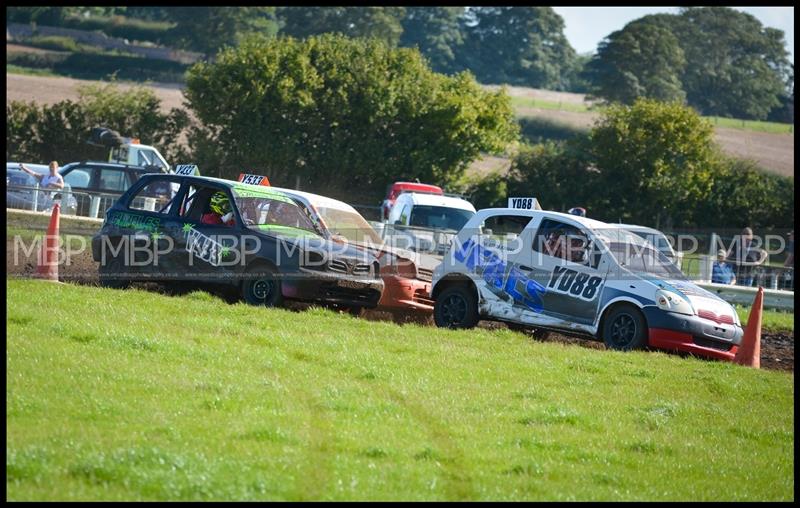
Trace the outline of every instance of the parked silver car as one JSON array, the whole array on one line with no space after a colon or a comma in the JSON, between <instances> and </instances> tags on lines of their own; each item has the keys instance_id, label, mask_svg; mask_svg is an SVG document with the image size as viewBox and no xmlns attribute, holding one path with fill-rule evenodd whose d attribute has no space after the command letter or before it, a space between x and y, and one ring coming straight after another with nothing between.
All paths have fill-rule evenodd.
<instances>
[{"instance_id":1,"label":"parked silver car","mask_svg":"<svg viewBox=\"0 0 800 508\"><path fill-rule=\"evenodd\" d=\"M77 201L71 190L70 184L65 183L64 188L60 190L51 190L37 189L37 179L20 169L20 163L12 162L7 162L7 195L6 200L8 208L42 211L51 211L55 203L61 203L61 214L74 215L77 211ZM48 165L24 163L30 169L43 175L50 174Z\"/></svg>"}]
</instances>

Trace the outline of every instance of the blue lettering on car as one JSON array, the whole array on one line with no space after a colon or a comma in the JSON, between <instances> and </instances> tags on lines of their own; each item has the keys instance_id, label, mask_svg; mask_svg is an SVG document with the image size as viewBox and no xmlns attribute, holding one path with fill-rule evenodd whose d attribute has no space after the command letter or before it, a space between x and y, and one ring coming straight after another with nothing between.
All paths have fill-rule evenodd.
<instances>
[{"instance_id":1,"label":"blue lettering on car","mask_svg":"<svg viewBox=\"0 0 800 508\"><path fill-rule=\"evenodd\" d=\"M481 274L486 283L508 294L516 301L521 303L535 312L541 312L543 308L542 296L547 290L543 285L532 279L527 278L523 272L512 266L508 271L508 275L504 280L507 264L500 256L479 244L475 244L474 240L470 237L460 248L455 250L454 256L457 261L465 264L468 270Z\"/></svg>"}]
</instances>

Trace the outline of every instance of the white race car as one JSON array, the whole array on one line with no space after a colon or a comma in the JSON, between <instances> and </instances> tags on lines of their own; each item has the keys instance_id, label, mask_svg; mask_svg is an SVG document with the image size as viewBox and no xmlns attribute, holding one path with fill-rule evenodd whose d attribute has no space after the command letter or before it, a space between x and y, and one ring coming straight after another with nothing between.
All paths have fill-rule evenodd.
<instances>
[{"instance_id":1,"label":"white race car","mask_svg":"<svg viewBox=\"0 0 800 508\"><path fill-rule=\"evenodd\" d=\"M589 337L604 341L609 348L625 350L651 347L688 352L696 355L732 361L741 341L743 331L735 309L722 299L688 281L678 269L646 240L617 226L578 216L549 211L506 209L481 209L461 229L434 274L432 296L435 301L434 318L439 327L468 328L475 326L480 319L503 321L516 326Z\"/></svg>"}]
</instances>

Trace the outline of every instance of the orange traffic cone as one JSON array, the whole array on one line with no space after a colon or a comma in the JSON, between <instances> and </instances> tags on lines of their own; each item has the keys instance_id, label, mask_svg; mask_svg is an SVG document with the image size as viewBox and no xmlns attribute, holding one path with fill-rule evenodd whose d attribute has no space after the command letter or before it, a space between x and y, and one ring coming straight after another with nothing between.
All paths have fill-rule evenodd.
<instances>
[{"instance_id":1,"label":"orange traffic cone","mask_svg":"<svg viewBox=\"0 0 800 508\"><path fill-rule=\"evenodd\" d=\"M51 216L47 232L39 252L37 270L37 277L49 280L58 281L58 255L59 237L60 205L55 203Z\"/></svg>"},{"instance_id":2,"label":"orange traffic cone","mask_svg":"<svg viewBox=\"0 0 800 508\"><path fill-rule=\"evenodd\" d=\"M753 303L743 335L742 343L740 346L734 359L735 363L756 368L760 368L760 346L764 288L759 286L757 294Z\"/></svg>"}]
</instances>

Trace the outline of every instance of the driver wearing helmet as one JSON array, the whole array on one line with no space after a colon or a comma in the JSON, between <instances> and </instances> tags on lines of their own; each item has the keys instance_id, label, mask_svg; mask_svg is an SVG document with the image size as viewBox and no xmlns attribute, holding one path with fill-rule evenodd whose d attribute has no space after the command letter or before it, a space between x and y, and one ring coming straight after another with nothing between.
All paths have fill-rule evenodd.
<instances>
[{"instance_id":1,"label":"driver wearing helmet","mask_svg":"<svg viewBox=\"0 0 800 508\"><path fill-rule=\"evenodd\" d=\"M564 259L572 262L581 263L585 260L586 249L588 242L585 236L581 233L577 231L566 231L562 229L558 229L551 232L546 238L545 248L548 255Z\"/></svg>"},{"instance_id":2,"label":"driver wearing helmet","mask_svg":"<svg viewBox=\"0 0 800 508\"><path fill-rule=\"evenodd\" d=\"M233 213L229 198L225 194L224 192L218 191L211 196L209 203L210 212L205 214L201 218L201 223L206 224L223 224L229 226L233 226L235 222Z\"/></svg>"}]
</instances>

